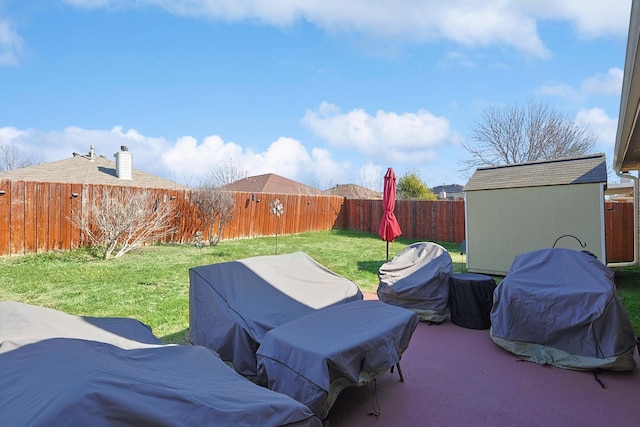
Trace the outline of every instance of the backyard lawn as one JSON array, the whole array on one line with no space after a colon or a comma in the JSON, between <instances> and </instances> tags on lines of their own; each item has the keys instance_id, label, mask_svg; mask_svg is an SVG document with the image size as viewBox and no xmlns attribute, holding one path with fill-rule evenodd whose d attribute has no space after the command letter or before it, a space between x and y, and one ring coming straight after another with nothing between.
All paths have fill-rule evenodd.
<instances>
[{"instance_id":1,"label":"backyard lawn","mask_svg":"<svg viewBox=\"0 0 640 427\"><path fill-rule=\"evenodd\" d=\"M363 292L375 293L378 284L377 271L386 259L386 243L373 234L335 230L326 232L314 232L283 236L241 240L225 241L216 246L199 248L185 245L161 245L144 247L117 259L106 261L99 258L92 251L84 249L62 252L0 258L0 300L13 300L52 308L79 315L136 318L151 326L155 334L168 343L187 343L189 316L189 267L234 260L259 255L273 255L277 249L278 253L304 252L331 270L354 281ZM637 335L640 335L640 271L636 268L625 268L616 272L616 283ZM460 255L458 243L439 243L449 250L454 262L454 272L464 272L464 257ZM399 239L389 245L389 256L393 256L413 241Z\"/></svg>"}]
</instances>

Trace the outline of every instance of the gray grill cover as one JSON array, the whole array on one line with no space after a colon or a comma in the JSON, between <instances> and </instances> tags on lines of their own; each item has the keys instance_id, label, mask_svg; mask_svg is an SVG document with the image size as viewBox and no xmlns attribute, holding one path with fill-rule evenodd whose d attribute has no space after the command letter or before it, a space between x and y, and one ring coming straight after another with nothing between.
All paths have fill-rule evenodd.
<instances>
[{"instance_id":1,"label":"gray grill cover","mask_svg":"<svg viewBox=\"0 0 640 427\"><path fill-rule=\"evenodd\" d=\"M412 310L417 313L420 319L426 321L441 322L445 320L449 313L449 279L453 271L452 259L447 250L440 245L430 242L419 242L408 246L401 251L390 261L381 266L378 273L379 281L377 292L379 299L387 303Z\"/></svg>"},{"instance_id":2,"label":"gray grill cover","mask_svg":"<svg viewBox=\"0 0 640 427\"><path fill-rule=\"evenodd\" d=\"M0 421L5 426L160 426L211 425L228 426L251 425L322 426L321 421L304 406L289 397L255 385L226 366L214 352L203 347L162 345L142 323L132 319L106 319L84 318L49 309L12 302L0 302Z\"/></svg>"},{"instance_id":3,"label":"gray grill cover","mask_svg":"<svg viewBox=\"0 0 640 427\"><path fill-rule=\"evenodd\" d=\"M589 253L568 249L556 248L539 250L519 255L515 259L507 275L494 291L494 303L491 315L491 338L498 345L530 361L557 366L562 368L582 370L600 368L616 370L632 370L636 367L633 357L635 342L633 330L625 310L615 291L614 273Z\"/></svg>"},{"instance_id":4,"label":"gray grill cover","mask_svg":"<svg viewBox=\"0 0 640 427\"><path fill-rule=\"evenodd\" d=\"M312 313L321 308L363 299L363 295L355 283L329 270L302 252L287 254L256 257L235 261L190 268L190 343L202 345L217 351L223 360L230 362L238 372L246 376L255 376L257 372L256 352L266 333L272 329Z\"/></svg>"}]
</instances>

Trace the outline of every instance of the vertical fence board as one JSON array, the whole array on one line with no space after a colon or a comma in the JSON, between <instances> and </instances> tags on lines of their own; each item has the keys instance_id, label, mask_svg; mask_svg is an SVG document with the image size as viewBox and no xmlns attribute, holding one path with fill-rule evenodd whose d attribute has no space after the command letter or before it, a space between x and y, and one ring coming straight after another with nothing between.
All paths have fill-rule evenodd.
<instances>
[{"instance_id":1,"label":"vertical fence board","mask_svg":"<svg viewBox=\"0 0 640 427\"><path fill-rule=\"evenodd\" d=\"M11 199L12 195L11 186L11 181L7 180L0 180L0 191L5 193L0 194L0 255L10 255L11 245Z\"/></svg>"},{"instance_id":2,"label":"vertical fence board","mask_svg":"<svg viewBox=\"0 0 640 427\"><path fill-rule=\"evenodd\" d=\"M79 229L73 225L73 219L81 217L82 213L82 204L83 184L71 184L70 189L70 200L68 224L69 228L69 245L70 249L79 247L81 243L81 233Z\"/></svg>"},{"instance_id":3,"label":"vertical fence board","mask_svg":"<svg viewBox=\"0 0 640 427\"><path fill-rule=\"evenodd\" d=\"M25 235L24 231L25 227L24 221L25 199L25 181L14 181L11 186L11 211L10 215L11 219L10 236L11 234L10 254L15 255L24 253L25 245Z\"/></svg>"},{"instance_id":4,"label":"vertical fence board","mask_svg":"<svg viewBox=\"0 0 640 427\"><path fill-rule=\"evenodd\" d=\"M61 235L61 228L62 206L61 200L62 196L62 189L60 183L51 183L50 194L49 226L49 250L59 250L62 248Z\"/></svg>"},{"instance_id":5,"label":"vertical fence board","mask_svg":"<svg viewBox=\"0 0 640 427\"><path fill-rule=\"evenodd\" d=\"M36 218L37 228L36 232L37 252L47 252L49 249L49 219L50 197L50 183L38 183L36 197Z\"/></svg>"},{"instance_id":6,"label":"vertical fence board","mask_svg":"<svg viewBox=\"0 0 640 427\"><path fill-rule=\"evenodd\" d=\"M37 252L37 183L33 182L25 182L24 218L25 229L24 230L24 249L25 253L30 253Z\"/></svg>"},{"instance_id":7,"label":"vertical fence board","mask_svg":"<svg viewBox=\"0 0 640 427\"><path fill-rule=\"evenodd\" d=\"M61 205L60 230L60 249L67 250L71 249L71 238L72 234L71 227L71 220L72 204L73 198L71 194L72 192L72 184L66 183L60 186L61 197L60 201Z\"/></svg>"}]
</instances>

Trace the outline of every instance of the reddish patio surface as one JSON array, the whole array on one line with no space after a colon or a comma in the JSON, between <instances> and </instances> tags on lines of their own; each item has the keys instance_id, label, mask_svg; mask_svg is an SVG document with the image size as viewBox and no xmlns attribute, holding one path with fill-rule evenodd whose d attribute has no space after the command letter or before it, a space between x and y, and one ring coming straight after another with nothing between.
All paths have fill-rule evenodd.
<instances>
[{"instance_id":1,"label":"reddish patio surface","mask_svg":"<svg viewBox=\"0 0 640 427\"><path fill-rule=\"evenodd\" d=\"M599 371L598 376L605 388L596 381L593 373L560 369L523 361L494 344L490 339L488 330L475 330L458 327L448 320L440 325L419 324L401 363L405 381L400 383L397 373L381 375L375 383L344 389L331 409L328 421L329 427L390 426L598 426L640 427L640 373L638 368L631 372ZM380 416L367 415L373 411L376 398L379 405ZM640 365L637 351L634 357Z\"/></svg>"}]
</instances>

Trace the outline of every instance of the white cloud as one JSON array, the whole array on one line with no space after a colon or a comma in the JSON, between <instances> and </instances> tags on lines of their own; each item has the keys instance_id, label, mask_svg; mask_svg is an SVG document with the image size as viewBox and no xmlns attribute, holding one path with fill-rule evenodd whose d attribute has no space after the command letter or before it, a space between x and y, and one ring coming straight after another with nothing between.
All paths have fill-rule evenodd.
<instances>
[{"instance_id":1,"label":"white cloud","mask_svg":"<svg viewBox=\"0 0 640 427\"><path fill-rule=\"evenodd\" d=\"M468 68L476 68L476 65L470 57L464 53L456 51L450 51L446 53L445 58L438 60L438 65L443 68L447 68L455 66L459 67Z\"/></svg>"},{"instance_id":2,"label":"white cloud","mask_svg":"<svg viewBox=\"0 0 640 427\"><path fill-rule=\"evenodd\" d=\"M372 163L373 162L368 162L360 167L359 171L360 179L356 183L365 187L381 192L383 191L383 178L386 171L386 167Z\"/></svg>"},{"instance_id":3,"label":"white cloud","mask_svg":"<svg viewBox=\"0 0 640 427\"><path fill-rule=\"evenodd\" d=\"M112 160L115 153L123 146L128 146L133 155L134 167L163 177L170 178L164 165L158 161L164 151L168 149L169 144L165 139L145 136L132 129L124 132L121 126L117 126L110 130L93 130L70 126L61 131L46 131L30 129L22 130L8 127L0 128L0 139L17 147L19 151L27 156L39 158L46 162L58 160L71 157L73 153L87 154L91 146L95 146L95 153Z\"/></svg>"},{"instance_id":4,"label":"white cloud","mask_svg":"<svg viewBox=\"0 0 640 427\"><path fill-rule=\"evenodd\" d=\"M141 134L134 129L125 130L119 125L110 130L91 130L74 127L69 127L61 131L22 130L11 127L0 128L0 142L11 144L26 156L34 156L45 162L49 162L71 157L73 153L88 154L91 145L95 146L95 153L111 160L121 146L127 146L133 157L134 168L189 185L197 185L201 178L213 168L232 162L251 175L274 173L303 182L324 185L334 182L354 182L353 169L350 163L335 161L328 150L314 147L310 152L298 141L292 138L282 137L273 142L263 152L256 152L232 142L226 142L218 135L207 136L201 142L191 136L182 136L174 142Z\"/></svg>"},{"instance_id":5,"label":"white cloud","mask_svg":"<svg viewBox=\"0 0 640 427\"><path fill-rule=\"evenodd\" d=\"M563 83L552 83L554 84L543 85L538 91L540 94L550 96L558 97L574 102L584 102L584 96L577 90L571 86L567 84Z\"/></svg>"},{"instance_id":6,"label":"white cloud","mask_svg":"<svg viewBox=\"0 0 640 427\"><path fill-rule=\"evenodd\" d=\"M373 116L358 108L344 114L334 105L324 101L315 112L308 110L301 122L307 126L317 135L333 146L344 148L352 147L357 149L365 159L377 162L385 161L414 164L430 161L436 157L435 148L443 144L455 141L456 137L449 127L449 121L445 118L436 116L422 109L416 113L398 113L379 111Z\"/></svg>"},{"instance_id":7,"label":"white cloud","mask_svg":"<svg viewBox=\"0 0 640 427\"><path fill-rule=\"evenodd\" d=\"M577 33L582 36L592 38L613 35L626 35L629 27L629 19L631 4L631 0L610 0L606 1L592 0L581 1L569 0L528 0L517 2L525 13L532 14L540 19L567 20L572 22Z\"/></svg>"},{"instance_id":8,"label":"white cloud","mask_svg":"<svg viewBox=\"0 0 640 427\"><path fill-rule=\"evenodd\" d=\"M26 133L26 132L17 129L13 127L4 127L0 129L0 144L13 143Z\"/></svg>"},{"instance_id":9,"label":"white cloud","mask_svg":"<svg viewBox=\"0 0 640 427\"><path fill-rule=\"evenodd\" d=\"M139 0L133 3L122 0L63 0L68 4L82 8L101 7L115 8L155 6L177 15L232 22L248 21L283 27L291 26L298 20L305 20L330 33L363 36L386 43L424 43L448 40L467 48L498 46L509 47L534 57L547 58L550 54L540 37L537 27L541 20L556 20L569 21L580 35L591 37L626 34L631 0L587 1L562 0L480 1L471 0L445 1L404 0L401 7L392 1L374 2L363 0L317 2L302 0L275 1L269 0Z\"/></svg>"},{"instance_id":10,"label":"white cloud","mask_svg":"<svg viewBox=\"0 0 640 427\"><path fill-rule=\"evenodd\" d=\"M577 88L565 83L554 83L542 86L539 90L540 94L559 97L573 102L582 103L590 95L619 96L621 92L623 76L623 70L613 67L605 73L597 73L596 75L585 78Z\"/></svg>"},{"instance_id":11,"label":"white cloud","mask_svg":"<svg viewBox=\"0 0 640 427\"><path fill-rule=\"evenodd\" d=\"M201 144L192 136L185 136L178 138L175 143L162 153L160 157L165 168L170 171L171 175L175 176L177 181L193 185L197 185L201 178L213 168L217 165L221 165L227 162L232 161L239 166L244 169L245 166L241 160L243 150L240 146L232 142L225 143L222 138L216 135L205 137Z\"/></svg>"},{"instance_id":12,"label":"white cloud","mask_svg":"<svg viewBox=\"0 0 640 427\"><path fill-rule=\"evenodd\" d=\"M585 109L579 111L576 117L579 121L585 124L591 130L598 140L597 144L602 151L609 151L615 144L615 140L616 136L618 119L609 117L603 109L599 108L592 108L587 110Z\"/></svg>"},{"instance_id":13,"label":"white cloud","mask_svg":"<svg viewBox=\"0 0 640 427\"><path fill-rule=\"evenodd\" d=\"M622 88L623 74L623 70L618 68L610 68L606 74L598 74L584 80L581 85L581 88L584 92L589 93L607 95L614 95L619 96Z\"/></svg>"},{"instance_id":14,"label":"white cloud","mask_svg":"<svg viewBox=\"0 0 640 427\"><path fill-rule=\"evenodd\" d=\"M19 64L23 50L24 43L23 40L17 32L14 25L6 19L0 18L0 66L6 65L10 65L14 66Z\"/></svg>"}]
</instances>

